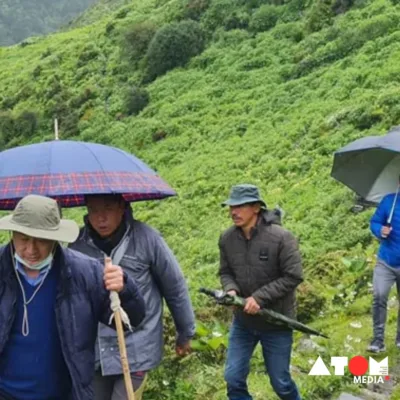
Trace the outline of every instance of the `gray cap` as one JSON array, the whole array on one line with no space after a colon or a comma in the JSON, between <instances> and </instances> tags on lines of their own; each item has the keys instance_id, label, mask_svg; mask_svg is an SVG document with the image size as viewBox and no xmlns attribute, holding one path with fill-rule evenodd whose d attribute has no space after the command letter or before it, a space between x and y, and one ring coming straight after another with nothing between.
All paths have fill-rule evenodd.
<instances>
[{"instance_id":1,"label":"gray cap","mask_svg":"<svg viewBox=\"0 0 400 400\"><path fill-rule=\"evenodd\" d=\"M61 219L58 205L56 201L48 197L36 195L28 195L20 200L16 206L13 214L7 216L0 219L0 230L15 231L32 237L49 240L71 243L75 241L79 234L79 227L76 222L69 220Z\"/></svg>"},{"instance_id":2,"label":"gray cap","mask_svg":"<svg viewBox=\"0 0 400 400\"><path fill-rule=\"evenodd\" d=\"M242 184L238 185L232 186L229 197L226 201L221 204L223 206L234 206L257 202L261 203L264 208L267 208L266 204L261 198L258 187L254 185L248 184Z\"/></svg>"}]
</instances>

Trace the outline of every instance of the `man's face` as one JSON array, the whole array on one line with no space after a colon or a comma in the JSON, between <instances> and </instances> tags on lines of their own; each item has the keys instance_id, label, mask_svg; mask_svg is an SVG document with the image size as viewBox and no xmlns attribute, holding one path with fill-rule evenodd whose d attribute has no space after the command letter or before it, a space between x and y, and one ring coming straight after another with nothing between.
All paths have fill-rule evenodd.
<instances>
[{"instance_id":1,"label":"man's face","mask_svg":"<svg viewBox=\"0 0 400 400\"><path fill-rule=\"evenodd\" d=\"M53 249L56 242L50 240L40 239L34 238L21 233L15 232L13 234L13 242L15 249L16 253L26 262L31 265L37 264L47 258Z\"/></svg>"},{"instance_id":2,"label":"man's face","mask_svg":"<svg viewBox=\"0 0 400 400\"><path fill-rule=\"evenodd\" d=\"M243 204L245 205L234 206L230 206L230 215L235 225L242 228L254 225L257 220L258 214L260 211L260 204Z\"/></svg>"},{"instance_id":3,"label":"man's face","mask_svg":"<svg viewBox=\"0 0 400 400\"><path fill-rule=\"evenodd\" d=\"M100 236L104 238L109 236L115 232L115 231L121 223L124 213L125 207L123 202L113 199L105 197L95 197L91 198L88 198L87 202L88 218L91 225Z\"/></svg>"}]
</instances>

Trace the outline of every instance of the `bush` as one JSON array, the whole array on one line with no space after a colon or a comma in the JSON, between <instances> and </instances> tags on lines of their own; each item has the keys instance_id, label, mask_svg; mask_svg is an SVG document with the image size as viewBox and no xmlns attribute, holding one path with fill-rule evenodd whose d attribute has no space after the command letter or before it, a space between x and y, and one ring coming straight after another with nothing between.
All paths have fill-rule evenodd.
<instances>
[{"instance_id":1,"label":"bush","mask_svg":"<svg viewBox=\"0 0 400 400\"><path fill-rule=\"evenodd\" d=\"M159 76L176 67L183 66L190 60L190 58L199 54L203 51L205 44L205 35L199 23L190 20L177 23L168 24L161 28L155 35L150 43L147 55L148 77L151 80Z\"/></svg>"},{"instance_id":2,"label":"bush","mask_svg":"<svg viewBox=\"0 0 400 400\"><path fill-rule=\"evenodd\" d=\"M311 32L315 32L320 30L331 23L333 15L332 8L331 4L329 0L319 0L314 3L310 10L307 22L307 29Z\"/></svg>"},{"instance_id":3,"label":"bush","mask_svg":"<svg viewBox=\"0 0 400 400\"><path fill-rule=\"evenodd\" d=\"M233 12L226 20L224 26L225 30L243 29L247 29L249 25L250 16L245 12L243 11L239 11L237 12Z\"/></svg>"},{"instance_id":4,"label":"bush","mask_svg":"<svg viewBox=\"0 0 400 400\"><path fill-rule=\"evenodd\" d=\"M125 113L128 115L136 115L140 113L148 104L150 100L148 92L146 90L135 87L128 89L125 95L124 103L125 107Z\"/></svg>"},{"instance_id":5,"label":"bush","mask_svg":"<svg viewBox=\"0 0 400 400\"><path fill-rule=\"evenodd\" d=\"M37 78L41 75L42 69L43 68L39 65L37 65L32 72L32 74L34 78Z\"/></svg>"},{"instance_id":6,"label":"bush","mask_svg":"<svg viewBox=\"0 0 400 400\"><path fill-rule=\"evenodd\" d=\"M86 88L81 94L71 99L70 102L71 107L77 109L79 108L88 101L94 98L95 98L95 94L90 88Z\"/></svg>"},{"instance_id":7,"label":"bush","mask_svg":"<svg viewBox=\"0 0 400 400\"><path fill-rule=\"evenodd\" d=\"M332 10L336 15L345 13L346 12L353 6L354 0L335 0L333 4L332 5Z\"/></svg>"},{"instance_id":8,"label":"bush","mask_svg":"<svg viewBox=\"0 0 400 400\"><path fill-rule=\"evenodd\" d=\"M64 139L72 136L76 136L79 134L79 130L78 126L79 122L79 116L77 112L71 110L68 114L64 115L59 119L60 135L61 139Z\"/></svg>"},{"instance_id":9,"label":"bush","mask_svg":"<svg viewBox=\"0 0 400 400\"><path fill-rule=\"evenodd\" d=\"M291 23L281 24L280 24L273 30L272 34L275 39L287 39L291 40L296 43L301 41L304 37L304 33L302 25L298 23L292 22Z\"/></svg>"},{"instance_id":10,"label":"bush","mask_svg":"<svg viewBox=\"0 0 400 400\"><path fill-rule=\"evenodd\" d=\"M77 62L77 67L79 68L83 66L90 61L96 59L99 55L99 50L90 45L85 48L81 53Z\"/></svg>"},{"instance_id":11,"label":"bush","mask_svg":"<svg viewBox=\"0 0 400 400\"><path fill-rule=\"evenodd\" d=\"M143 57L146 53L148 49L150 43L156 32L157 28L153 23L149 22L145 22L137 24L128 27L124 33L124 47L126 51L128 58L134 61L137 61Z\"/></svg>"},{"instance_id":12,"label":"bush","mask_svg":"<svg viewBox=\"0 0 400 400\"><path fill-rule=\"evenodd\" d=\"M254 13L250 22L250 30L254 32L262 32L267 31L275 26L281 14L281 10L278 6L268 5L263 5Z\"/></svg>"},{"instance_id":13,"label":"bush","mask_svg":"<svg viewBox=\"0 0 400 400\"><path fill-rule=\"evenodd\" d=\"M193 19L191 20L199 21L202 16L209 6L210 2L209 0L188 0L185 6L184 12L183 13L183 17L186 19Z\"/></svg>"},{"instance_id":14,"label":"bush","mask_svg":"<svg viewBox=\"0 0 400 400\"><path fill-rule=\"evenodd\" d=\"M228 20L231 19L234 14L240 12L240 8L237 0L215 0L206 11L202 19L204 25L207 32L212 33L218 28L222 26L226 26Z\"/></svg>"},{"instance_id":15,"label":"bush","mask_svg":"<svg viewBox=\"0 0 400 400\"><path fill-rule=\"evenodd\" d=\"M5 143L6 143L12 139L14 135L15 127L15 123L13 118L10 112L0 112L0 130L1 136Z\"/></svg>"},{"instance_id":16,"label":"bush","mask_svg":"<svg viewBox=\"0 0 400 400\"><path fill-rule=\"evenodd\" d=\"M23 111L15 120L14 126L15 134L19 136L23 136L26 138L32 137L35 132L37 128L38 123L36 113L29 111Z\"/></svg>"}]
</instances>

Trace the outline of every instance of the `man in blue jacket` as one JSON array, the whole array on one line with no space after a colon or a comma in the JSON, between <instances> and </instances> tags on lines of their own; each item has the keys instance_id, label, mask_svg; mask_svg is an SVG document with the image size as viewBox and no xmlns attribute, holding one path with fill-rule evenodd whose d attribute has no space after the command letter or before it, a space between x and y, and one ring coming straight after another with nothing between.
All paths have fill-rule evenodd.
<instances>
[{"instance_id":1,"label":"man in blue jacket","mask_svg":"<svg viewBox=\"0 0 400 400\"><path fill-rule=\"evenodd\" d=\"M398 201L395 194L389 194L384 197L377 208L370 222L370 227L372 232L380 241L377 263L374 270L373 279L373 339L368 347L369 351L378 353L379 352L385 351L384 336L387 312L387 302L390 290L395 282L399 293L400 286L400 209ZM396 344L400 349L400 311L398 315ZM393 207L393 212L390 224L387 222Z\"/></svg>"},{"instance_id":2,"label":"man in blue jacket","mask_svg":"<svg viewBox=\"0 0 400 400\"><path fill-rule=\"evenodd\" d=\"M61 247L60 242L73 242L80 232L76 222L61 219L57 202L47 197L31 195L22 199L17 205L13 214L0 219L0 230L12 231L12 241L0 249L0 400L94 400L93 384L96 334L99 321L109 325L111 315L109 291L118 291L122 307L129 317L131 326L138 326L145 316L144 301L134 281L125 274L119 266L111 265L105 267L99 262L75 251Z\"/></svg>"}]
</instances>

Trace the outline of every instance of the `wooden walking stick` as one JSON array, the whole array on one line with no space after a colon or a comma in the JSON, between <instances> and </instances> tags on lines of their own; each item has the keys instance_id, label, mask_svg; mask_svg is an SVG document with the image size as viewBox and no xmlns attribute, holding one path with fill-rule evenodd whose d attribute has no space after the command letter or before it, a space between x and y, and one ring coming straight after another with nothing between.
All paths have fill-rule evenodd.
<instances>
[{"instance_id":1,"label":"wooden walking stick","mask_svg":"<svg viewBox=\"0 0 400 400\"><path fill-rule=\"evenodd\" d=\"M135 396L132 383L130 372L129 363L126 350L125 336L124 334L123 323L127 324L131 330L129 319L126 314L124 310L121 308L119 296L116 291L110 291L111 308L113 312L110 322L114 316L116 326L121 363L122 364L124 379L127 395L127 400L135 400ZM105 266L112 265L112 261L110 257L105 257Z\"/></svg>"}]
</instances>

